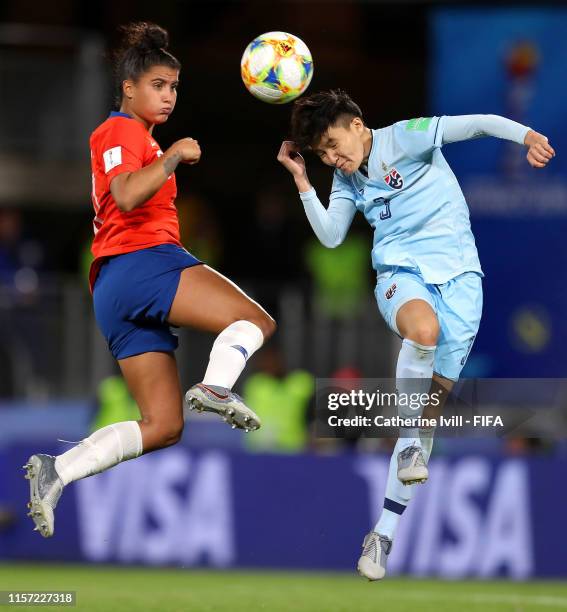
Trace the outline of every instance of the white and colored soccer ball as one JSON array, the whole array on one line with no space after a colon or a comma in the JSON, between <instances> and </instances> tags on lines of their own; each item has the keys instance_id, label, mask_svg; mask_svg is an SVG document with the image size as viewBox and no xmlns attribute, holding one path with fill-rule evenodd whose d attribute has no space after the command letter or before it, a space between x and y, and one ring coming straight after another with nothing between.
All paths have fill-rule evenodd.
<instances>
[{"instance_id":1,"label":"white and colored soccer ball","mask_svg":"<svg viewBox=\"0 0 567 612\"><path fill-rule=\"evenodd\" d=\"M248 46L244 52L241 62L241 75L246 88L257 98L265 102L273 104L283 104L293 100L303 93L308 86L313 75L313 63L311 53L303 41L296 36L283 32L268 32L257 37Z\"/></svg>"}]
</instances>

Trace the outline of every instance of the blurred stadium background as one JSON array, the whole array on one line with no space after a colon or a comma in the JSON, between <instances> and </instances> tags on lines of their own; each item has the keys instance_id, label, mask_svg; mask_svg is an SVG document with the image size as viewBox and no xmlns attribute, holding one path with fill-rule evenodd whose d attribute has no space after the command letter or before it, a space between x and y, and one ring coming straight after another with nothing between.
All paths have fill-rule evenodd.
<instances>
[{"instance_id":1,"label":"blurred stadium background","mask_svg":"<svg viewBox=\"0 0 567 612\"><path fill-rule=\"evenodd\" d=\"M241 609L364 610L387 604L389 609L529 610L567 607L567 588L554 582L567 576L565 528L567 445L535 418L529 438L439 440L434 448L430 480L407 510L391 556L391 574L422 578L368 586L351 579L363 535L375 521L381 505L391 445L387 440L317 440L312 431L315 378L391 377L398 346L376 311L369 255L371 235L362 218L356 221L343 247L327 251L313 238L291 179L275 160L281 140L286 138L290 107L271 107L252 98L240 82L239 61L245 46L262 31L283 30L299 35L310 47L316 68L310 91L342 86L361 105L371 128L422 115L493 113L509 116L547 135L558 154L548 168L535 172L525 162L520 148L493 140L454 144L443 149L466 193L486 279L484 317L464 377L564 377L566 373L567 251L567 130L564 118L567 10L559 4L507 6L395 2L243 1L37 2L3 1L0 10L0 588L78 588L92 609ZM190 420L181 444L72 485L59 503L56 538L42 541L24 515L27 489L19 468L32 451L57 453L102 424L130 418L137 413L94 322L86 279L92 223L88 136L111 109L111 80L105 54L115 41L117 25L144 18L169 28L172 50L183 63L178 104L172 119L155 133L163 148L182 136L197 137L204 151L200 165L178 170L179 209L186 248L242 286L278 319L278 336L251 361L238 389L265 419L262 432L246 437L202 416ZM201 379L212 338L182 329L178 359L184 388ZM164 567L170 570L90 571L58 562ZM314 160L308 160L310 177L323 197L329 192L330 174ZM235 570L285 570L303 574L239 574ZM502 583L456 583L456 579L502 579ZM306 571L342 571L330 578ZM93 574L107 592L92 590Z\"/></svg>"}]
</instances>

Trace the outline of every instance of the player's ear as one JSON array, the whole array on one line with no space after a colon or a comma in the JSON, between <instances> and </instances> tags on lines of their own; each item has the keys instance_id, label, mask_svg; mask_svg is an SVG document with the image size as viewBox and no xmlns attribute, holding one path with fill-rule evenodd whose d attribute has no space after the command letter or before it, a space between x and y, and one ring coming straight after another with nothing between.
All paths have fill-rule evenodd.
<instances>
[{"instance_id":1,"label":"player's ear","mask_svg":"<svg viewBox=\"0 0 567 612\"><path fill-rule=\"evenodd\" d=\"M359 117L354 117L351 122L351 126L355 131L360 133L362 132L364 128L364 124L361 118Z\"/></svg>"},{"instance_id":2,"label":"player's ear","mask_svg":"<svg viewBox=\"0 0 567 612\"><path fill-rule=\"evenodd\" d=\"M134 82L128 79L122 82L122 88L123 96L124 96L130 100L133 98L134 92Z\"/></svg>"}]
</instances>

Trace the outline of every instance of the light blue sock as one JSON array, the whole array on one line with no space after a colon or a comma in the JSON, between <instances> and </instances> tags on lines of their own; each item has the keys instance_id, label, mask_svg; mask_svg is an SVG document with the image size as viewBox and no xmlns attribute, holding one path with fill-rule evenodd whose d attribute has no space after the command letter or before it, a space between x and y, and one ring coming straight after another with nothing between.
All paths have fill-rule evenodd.
<instances>
[{"instance_id":1,"label":"light blue sock","mask_svg":"<svg viewBox=\"0 0 567 612\"><path fill-rule=\"evenodd\" d=\"M393 540L399 520L406 506L400 504L394 505L397 503L385 497L385 504L379 520L374 528L375 532L381 535L384 535Z\"/></svg>"},{"instance_id":2,"label":"light blue sock","mask_svg":"<svg viewBox=\"0 0 567 612\"><path fill-rule=\"evenodd\" d=\"M397 457L400 451L408 446L408 439L404 438L399 438L391 456L386 487L384 507L377 523L374 528L375 532L393 539L397 528L400 517L414 495L417 484L403 485L399 480L397 476L397 468L398 470ZM434 428L423 430L424 434L421 444L425 461L428 464L432 448Z\"/></svg>"},{"instance_id":3,"label":"light blue sock","mask_svg":"<svg viewBox=\"0 0 567 612\"><path fill-rule=\"evenodd\" d=\"M423 411L423 406L406 406L401 403L403 398L414 398L418 395L426 394L430 392L436 346L425 346L404 338L399 354L396 369L396 385L398 396L398 416L405 418L413 418L420 417ZM400 451L411 445L421 446L418 427L402 427L400 431L399 443L401 440Z\"/></svg>"},{"instance_id":4,"label":"light blue sock","mask_svg":"<svg viewBox=\"0 0 567 612\"><path fill-rule=\"evenodd\" d=\"M413 485L407 486L402 485L397 476L397 458L398 454L401 450L401 443L406 439L399 439L391 455L386 486L384 506L379 519L374 529L375 532L385 535L393 539L399 520L411 496L408 490Z\"/></svg>"}]
</instances>

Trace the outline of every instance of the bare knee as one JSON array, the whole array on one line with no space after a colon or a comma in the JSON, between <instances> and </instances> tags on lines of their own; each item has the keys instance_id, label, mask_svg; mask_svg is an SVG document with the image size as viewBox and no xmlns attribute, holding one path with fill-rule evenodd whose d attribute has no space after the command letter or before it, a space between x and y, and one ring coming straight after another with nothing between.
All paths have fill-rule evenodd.
<instances>
[{"instance_id":1,"label":"bare knee","mask_svg":"<svg viewBox=\"0 0 567 612\"><path fill-rule=\"evenodd\" d=\"M268 313L258 307L254 311L246 313L241 316L235 316L231 322L232 324L242 320L250 322L260 329L265 342L275 333L277 326L275 321Z\"/></svg>"},{"instance_id":2,"label":"bare knee","mask_svg":"<svg viewBox=\"0 0 567 612\"><path fill-rule=\"evenodd\" d=\"M184 422L182 418L179 418L167 423L151 421L144 419L143 424L144 448L145 451L155 450L172 446L179 442L181 439L184 427Z\"/></svg>"},{"instance_id":3,"label":"bare knee","mask_svg":"<svg viewBox=\"0 0 567 612\"><path fill-rule=\"evenodd\" d=\"M162 432L162 439L165 447L174 445L178 443L181 439L184 428L184 422L182 418L180 420L168 425Z\"/></svg>"},{"instance_id":4,"label":"bare knee","mask_svg":"<svg viewBox=\"0 0 567 612\"><path fill-rule=\"evenodd\" d=\"M271 316L266 313L262 313L262 317L261 317L256 321L251 321L259 327L262 332L265 341L267 341L275 332L277 328L277 325L275 321Z\"/></svg>"},{"instance_id":5,"label":"bare knee","mask_svg":"<svg viewBox=\"0 0 567 612\"><path fill-rule=\"evenodd\" d=\"M439 334L439 326L436 324L422 324L409 331L406 338L424 346L436 346Z\"/></svg>"}]
</instances>

